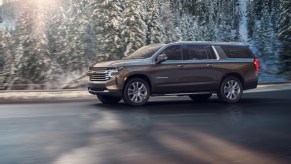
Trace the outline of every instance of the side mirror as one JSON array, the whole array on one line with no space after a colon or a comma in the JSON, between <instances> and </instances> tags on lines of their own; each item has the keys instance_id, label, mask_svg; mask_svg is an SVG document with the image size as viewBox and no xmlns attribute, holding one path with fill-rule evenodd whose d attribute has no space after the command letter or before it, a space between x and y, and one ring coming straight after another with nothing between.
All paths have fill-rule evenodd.
<instances>
[{"instance_id":1,"label":"side mirror","mask_svg":"<svg viewBox=\"0 0 291 164\"><path fill-rule=\"evenodd\" d=\"M159 64L167 60L168 58L166 54L160 54L156 59L156 63Z\"/></svg>"}]
</instances>

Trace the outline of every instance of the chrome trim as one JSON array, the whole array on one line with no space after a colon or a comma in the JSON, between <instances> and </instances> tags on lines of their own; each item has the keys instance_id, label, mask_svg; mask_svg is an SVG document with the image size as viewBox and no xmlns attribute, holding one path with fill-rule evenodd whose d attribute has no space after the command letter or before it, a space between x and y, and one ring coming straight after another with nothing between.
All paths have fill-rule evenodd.
<instances>
[{"instance_id":1,"label":"chrome trim","mask_svg":"<svg viewBox=\"0 0 291 164\"><path fill-rule=\"evenodd\" d=\"M213 46L211 46L216 56L217 60L220 60L220 57L215 47Z\"/></svg>"},{"instance_id":2,"label":"chrome trim","mask_svg":"<svg viewBox=\"0 0 291 164\"><path fill-rule=\"evenodd\" d=\"M156 77L156 79L168 79L170 77Z\"/></svg>"},{"instance_id":3,"label":"chrome trim","mask_svg":"<svg viewBox=\"0 0 291 164\"><path fill-rule=\"evenodd\" d=\"M161 64L161 65L176 64L207 64L224 63L253 63L254 58L228 58L226 59L218 59L220 60L215 59L211 59L195 60L187 60L179 61L181 60L175 61L166 61L162 63Z\"/></svg>"},{"instance_id":4,"label":"chrome trim","mask_svg":"<svg viewBox=\"0 0 291 164\"><path fill-rule=\"evenodd\" d=\"M109 81L90 81L90 79L88 83L93 84L105 84Z\"/></svg>"},{"instance_id":5,"label":"chrome trim","mask_svg":"<svg viewBox=\"0 0 291 164\"><path fill-rule=\"evenodd\" d=\"M195 93L189 92L191 93L179 93L165 94L153 94L150 96L187 96L192 95L207 94L212 94L210 93L214 94L216 92L193 92Z\"/></svg>"},{"instance_id":6,"label":"chrome trim","mask_svg":"<svg viewBox=\"0 0 291 164\"><path fill-rule=\"evenodd\" d=\"M112 71L90 71L90 74L89 72L88 70L89 80L93 82L98 81L96 82L102 81L106 81L110 80L111 72Z\"/></svg>"},{"instance_id":7,"label":"chrome trim","mask_svg":"<svg viewBox=\"0 0 291 164\"><path fill-rule=\"evenodd\" d=\"M108 90L100 91L96 91L89 89L88 88L88 92L91 93L95 94L102 93L109 93L109 91Z\"/></svg>"},{"instance_id":8,"label":"chrome trim","mask_svg":"<svg viewBox=\"0 0 291 164\"><path fill-rule=\"evenodd\" d=\"M181 44L192 44L203 45L207 44L205 45L234 45L243 46L247 46L246 44L239 42L223 42L207 41L177 41L179 42L171 43L169 44L176 44L174 43Z\"/></svg>"}]
</instances>

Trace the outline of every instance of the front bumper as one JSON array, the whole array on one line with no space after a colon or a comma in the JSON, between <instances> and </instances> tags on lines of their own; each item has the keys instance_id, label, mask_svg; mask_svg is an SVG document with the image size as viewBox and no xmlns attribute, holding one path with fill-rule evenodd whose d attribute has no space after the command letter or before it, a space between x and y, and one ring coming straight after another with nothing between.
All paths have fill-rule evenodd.
<instances>
[{"instance_id":1,"label":"front bumper","mask_svg":"<svg viewBox=\"0 0 291 164\"><path fill-rule=\"evenodd\" d=\"M94 95L100 94L101 95L121 96L122 96L122 88L120 83L119 85L118 79L115 77L111 77L110 80L106 81L89 81L88 84L88 92Z\"/></svg>"}]
</instances>

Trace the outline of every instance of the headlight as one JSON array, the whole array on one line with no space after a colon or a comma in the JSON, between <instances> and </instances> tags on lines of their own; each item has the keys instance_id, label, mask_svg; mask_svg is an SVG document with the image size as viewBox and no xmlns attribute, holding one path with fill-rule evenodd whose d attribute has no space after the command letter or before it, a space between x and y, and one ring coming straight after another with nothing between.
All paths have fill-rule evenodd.
<instances>
[{"instance_id":1,"label":"headlight","mask_svg":"<svg viewBox=\"0 0 291 164\"><path fill-rule=\"evenodd\" d=\"M114 68L110 68L106 69L109 71L109 76L112 76L112 74L120 72L123 68L124 67L118 67Z\"/></svg>"},{"instance_id":2,"label":"headlight","mask_svg":"<svg viewBox=\"0 0 291 164\"><path fill-rule=\"evenodd\" d=\"M117 67L113 68L108 68L107 70L111 72L118 72L122 70L124 68L122 67Z\"/></svg>"},{"instance_id":3,"label":"headlight","mask_svg":"<svg viewBox=\"0 0 291 164\"><path fill-rule=\"evenodd\" d=\"M124 68L122 67L117 67L117 70L120 71Z\"/></svg>"}]
</instances>

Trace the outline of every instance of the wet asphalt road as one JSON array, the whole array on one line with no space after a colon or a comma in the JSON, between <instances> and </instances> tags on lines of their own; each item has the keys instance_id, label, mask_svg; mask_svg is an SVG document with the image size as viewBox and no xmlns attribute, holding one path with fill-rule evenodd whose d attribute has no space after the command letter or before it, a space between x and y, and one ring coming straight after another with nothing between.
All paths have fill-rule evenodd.
<instances>
[{"instance_id":1,"label":"wet asphalt road","mask_svg":"<svg viewBox=\"0 0 291 164\"><path fill-rule=\"evenodd\" d=\"M118 105L102 105L96 101L36 104L26 104L0 105L0 164L7 164L27 163L44 164L49 163L64 164L128 163L234 163L260 163L264 164L271 163L291 163L291 90L286 91L266 92L245 94L241 102L237 104L226 104L219 102L214 96L208 103L193 103L186 97L176 97L153 98L145 107L133 108L122 103Z\"/></svg>"}]
</instances>

